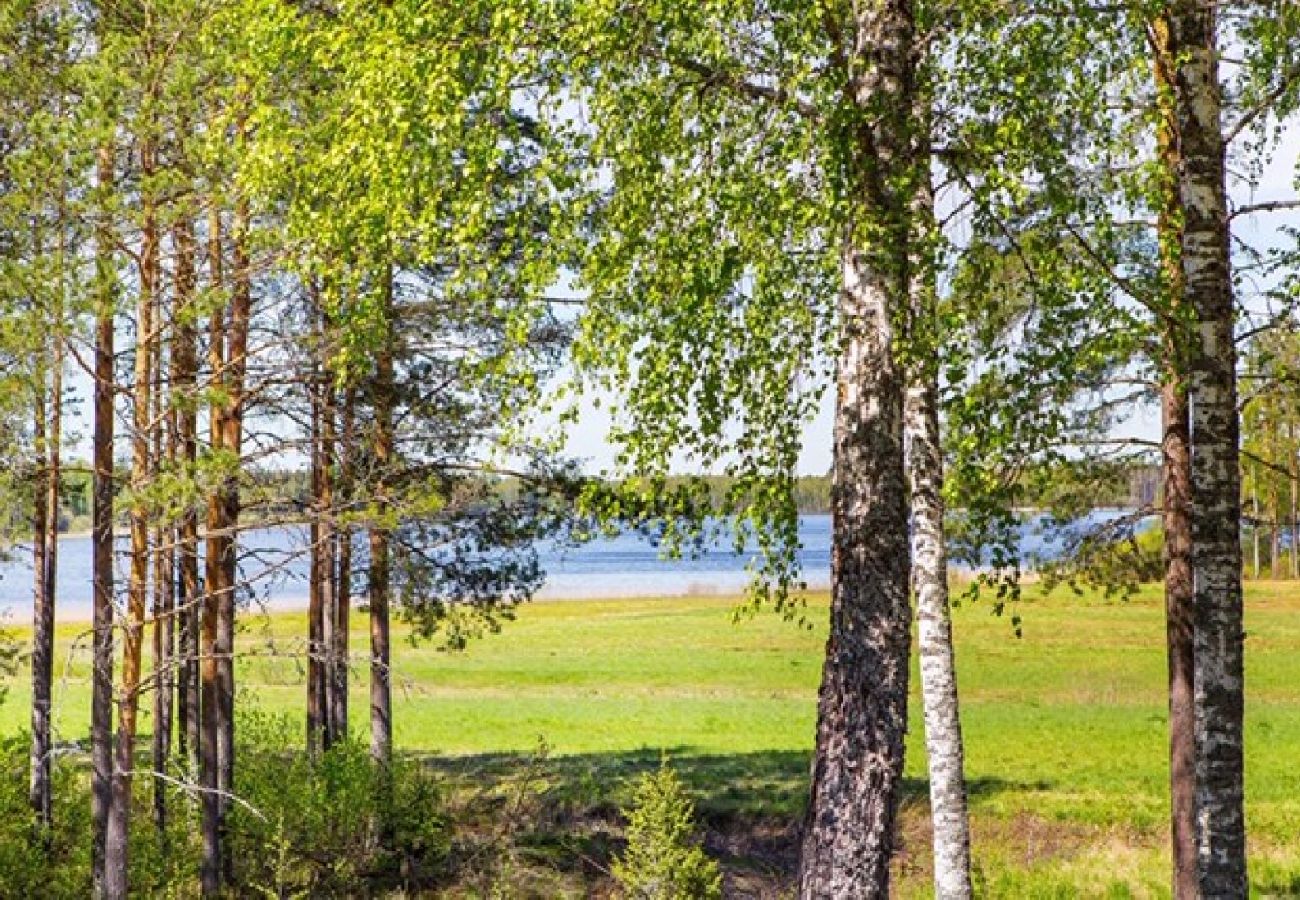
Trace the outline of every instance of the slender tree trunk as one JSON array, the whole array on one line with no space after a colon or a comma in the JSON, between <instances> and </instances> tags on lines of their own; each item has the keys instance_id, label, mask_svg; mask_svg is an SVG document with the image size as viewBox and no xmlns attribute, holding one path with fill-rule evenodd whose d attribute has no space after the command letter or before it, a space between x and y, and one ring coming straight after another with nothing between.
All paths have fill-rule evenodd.
<instances>
[{"instance_id":1,"label":"slender tree trunk","mask_svg":"<svg viewBox=\"0 0 1300 900\"><path fill-rule=\"evenodd\" d=\"M52 826L52 703L55 611L57 590L64 350L62 331L67 253L66 183L59 194L54 287L47 340L49 392L46 396L45 366L41 366L36 401L35 442L42 469L34 495L35 522L33 550L34 586L33 646L31 659L32 681L32 733L30 802L40 825L48 831ZM36 252L40 253L40 241L36 241Z\"/></svg>"},{"instance_id":2,"label":"slender tree trunk","mask_svg":"<svg viewBox=\"0 0 1300 900\"><path fill-rule=\"evenodd\" d=\"M46 346L41 350L48 355L48 365L39 366L35 414L35 447L40 463L40 477L36 478L33 552L34 586L33 644L31 661L32 683L32 732L30 801L39 823L47 832L52 826L52 772L53 750L51 717L53 680L54 618L57 590L61 436L62 431L63 347L61 330L64 312L63 294L65 281L66 243L66 214L63 195L59 197L58 228L56 239L56 284L53 292ZM47 369L49 393L45 394Z\"/></svg>"},{"instance_id":3,"label":"slender tree trunk","mask_svg":"<svg viewBox=\"0 0 1300 900\"><path fill-rule=\"evenodd\" d=\"M106 839L105 883L107 896L125 898L128 892L129 830L137 721L141 684L142 642L148 592L149 550L149 512L143 497L151 476L151 432L153 412L154 303L159 283L159 251L156 212L151 196L144 195L141 255L141 275L136 312L136 339L133 394L130 535L131 550L128 589L127 621L123 629L122 688L116 746L113 792ZM147 180L154 172L154 148L147 141L141 149L141 173Z\"/></svg>"},{"instance_id":4,"label":"slender tree trunk","mask_svg":"<svg viewBox=\"0 0 1300 900\"><path fill-rule=\"evenodd\" d=\"M60 414L62 395L62 347L61 338L65 221L63 199L60 195L57 239L57 280L39 358L35 367L34 426L33 438L37 469L33 483L33 641L31 661L32 692L29 800L46 838L52 822L52 711L54 616L57 558ZM38 260L44 251L40 228L33 228L33 254Z\"/></svg>"},{"instance_id":5,"label":"slender tree trunk","mask_svg":"<svg viewBox=\"0 0 1300 900\"><path fill-rule=\"evenodd\" d=\"M197 372L197 334L192 323L197 245L193 221L186 215L179 220L173 233L176 255L176 330L171 360L172 388L179 458L188 477L193 477L197 459L197 411L195 391ZM178 733L180 754L192 772L197 773L200 738L199 681L199 645L201 594L198 572L198 514L192 507L182 513L179 529L179 595L176 610L179 626L178 707L181 723Z\"/></svg>"},{"instance_id":6,"label":"slender tree trunk","mask_svg":"<svg viewBox=\"0 0 1300 900\"><path fill-rule=\"evenodd\" d=\"M154 771L167 774L169 768L173 725L175 634L175 549L172 536L175 531L160 524L155 527L153 556L154 584L153 648L154 694L152 756ZM160 335L154 342L153 374L154 414L152 477L176 461L176 437L165 391L163 342ZM153 785L153 810L155 827L164 841L166 837L168 783L161 778L155 778ZM159 291L154 298L154 317L161 329L163 307Z\"/></svg>"},{"instance_id":7,"label":"slender tree trunk","mask_svg":"<svg viewBox=\"0 0 1300 900\"><path fill-rule=\"evenodd\" d=\"M1258 473L1251 479L1251 498L1252 504L1251 533L1253 549L1252 577L1256 580L1260 580L1262 571L1261 556L1261 530L1260 507L1258 493Z\"/></svg>"},{"instance_id":8,"label":"slender tree trunk","mask_svg":"<svg viewBox=\"0 0 1300 900\"><path fill-rule=\"evenodd\" d=\"M1182 214L1178 188L1180 166L1174 91L1174 61L1169 48L1170 33L1168 20L1160 16L1152 22L1154 61L1153 69L1160 110L1158 149L1162 167L1161 204L1158 223L1160 258L1166 293L1167 317L1162 324L1162 437L1164 557L1168 686L1171 824L1172 886L1175 900L1196 900L1197 876L1195 824L1194 577L1192 554L1191 453L1186 372L1188 334L1182 330L1185 288L1181 264Z\"/></svg>"},{"instance_id":9,"label":"slender tree trunk","mask_svg":"<svg viewBox=\"0 0 1300 900\"><path fill-rule=\"evenodd\" d=\"M317 383L311 386L311 486L314 509L309 528L311 551L309 575L307 689L307 747L309 754L315 756L324 746L323 710L325 705L323 687L321 643L323 639L323 618L324 614L322 556L320 542L321 529L319 503L321 474L320 469L320 407Z\"/></svg>"},{"instance_id":10,"label":"slender tree trunk","mask_svg":"<svg viewBox=\"0 0 1300 900\"><path fill-rule=\"evenodd\" d=\"M1191 372L1193 548L1196 582L1197 811L1200 891L1205 898L1247 896L1244 802L1243 712L1244 708L1240 464L1233 293L1226 194L1215 6L1195 0L1177 0L1171 5L1171 55L1176 61L1177 130L1183 154L1180 187L1185 226L1182 259L1187 299L1197 322L1197 341Z\"/></svg>"},{"instance_id":11,"label":"slender tree trunk","mask_svg":"<svg viewBox=\"0 0 1300 900\"><path fill-rule=\"evenodd\" d=\"M67 245L65 191L59 199L59 233L57 239L57 280L52 317L54 325L49 403L50 424L47 435L46 491L45 576L44 580L45 596L43 630L49 648L47 656L46 693L48 697L52 686L54 623L58 585L59 535L60 526L61 468L65 351L63 327L65 304ZM47 808L52 802L52 757L46 757ZM47 735L46 739L52 752L52 743Z\"/></svg>"},{"instance_id":12,"label":"slender tree trunk","mask_svg":"<svg viewBox=\"0 0 1300 900\"><path fill-rule=\"evenodd\" d=\"M223 486L223 523L229 533L222 546L222 590L218 606L217 638L218 642L220 722L217 747L221 791L221 823L224 830L234 786L235 758L234 699L235 691L234 647L237 575L237 534L240 516L239 473L242 465L242 430L245 400L245 380L251 308L251 273L248 253L249 215L247 201L240 197L235 203L232 240L232 259L233 263L230 326L225 371L225 382L228 410L222 420L223 430L222 447L232 458L233 469ZM227 853L223 859L228 881L233 861Z\"/></svg>"},{"instance_id":13,"label":"slender tree trunk","mask_svg":"<svg viewBox=\"0 0 1300 900\"><path fill-rule=\"evenodd\" d=\"M337 622L337 586L335 514L333 492L336 419L335 389L329 367L325 365L321 387L321 431L320 438L321 478L318 502L320 513L319 539L322 598L321 644L322 664L320 670L324 743L327 750L339 739L334 712L334 699L337 638L334 633ZM322 332L329 336L328 321Z\"/></svg>"},{"instance_id":14,"label":"slender tree trunk","mask_svg":"<svg viewBox=\"0 0 1300 900\"><path fill-rule=\"evenodd\" d=\"M371 756L385 769L391 761L392 739L390 621L390 529L386 518L389 513L388 480L393 459L394 439L393 428L394 386L394 331L393 273L390 265L385 273L383 301L384 332L378 357L375 384L375 408L374 463L377 474L375 493L376 522L370 528L370 566L369 589L371 652Z\"/></svg>"},{"instance_id":15,"label":"slender tree trunk","mask_svg":"<svg viewBox=\"0 0 1300 900\"><path fill-rule=\"evenodd\" d=\"M1165 537L1165 582L1168 689L1173 888L1176 900L1193 900L1197 895L1195 811L1195 774L1196 746L1194 671L1194 617L1195 611L1191 505L1189 414L1185 382L1176 375L1162 387L1164 494L1162 519Z\"/></svg>"},{"instance_id":16,"label":"slender tree trunk","mask_svg":"<svg viewBox=\"0 0 1300 900\"><path fill-rule=\"evenodd\" d=\"M1281 554L1281 505L1280 486L1276 478L1272 476L1270 495L1270 551L1269 570L1270 578L1275 580L1283 577Z\"/></svg>"},{"instance_id":17,"label":"slender tree trunk","mask_svg":"<svg viewBox=\"0 0 1300 900\"><path fill-rule=\"evenodd\" d=\"M322 644L324 639L324 583L326 579L322 541L323 512L320 499L324 491L325 466L322 449L322 377L319 358L313 364L308 389L310 397L311 414L310 453L311 471L310 475L313 512L309 528L310 542L307 684L307 751L314 756L325 746L324 716L326 707ZM319 357L324 355L324 335L320 333Z\"/></svg>"},{"instance_id":18,"label":"slender tree trunk","mask_svg":"<svg viewBox=\"0 0 1300 900\"><path fill-rule=\"evenodd\" d=\"M38 465L33 484L33 638L31 662L32 691L29 800L38 822L44 830L52 826L51 790L50 786L52 738L50 721L53 667L53 614L46 585L49 569L47 562L47 523L50 513L48 500L49 460L46 425L47 409L44 366L36 374L33 427L33 441Z\"/></svg>"},{"instance_id":19,"label":"slender tree trunk","mask_svg":"<svg viewBox=\"0 0 1300 900\"><path fill-rule=\"evenodd\" d=\"M335 590L334 658L335 666L330 714L333 719L334 734L344 740L348 734L349 633L350 621L352 550L352 537L350 529L345 525L337 527L337 586ZM352 500L351 489L353 476L352 457L355 434L355 392L350 386L344 393L342 432L339 466L342 496L335 499L346 506Z\"/></svg>"},{"instance_id":20,"label":"slender tree trunk","mask_svg":"<svg viewBox=\"0 0 1300 900\"><path fill-rule=\"evenodd\" d=\"M310 743L313 748L329 749L337 739L333 712L336 599L337 580L333 498L335 439L335 411L333 378L330 368L331 349L333 336L328 315L318 290L316 307L318 343L314 382L311 387L313 416L313 452L312 483L315 512L311 528L313 593L310 606L309 721Z\"/></svg>"},{"instance_id":21,"label":"slender tree trunk","mask_svg":"<svg viewBox=\"0 0 1300 900\"><path fill-rule=\"evenodd\" d=\"M913 254L918 269L913 270L909 346L913 359L904 406L904 437L912 516L911 547L912 561L911 578L917 606L917 635L928 763L933 836L935 897L939 900L960 900L973 896L970 868L970 836L964 768L964 747L960 719L949 598L944 521L944 472L938 398L938 347L935 271L923 248ZM927 178L919 184L915 209L918 247L924 248L935 225L932 188Z\"/></svg>"},{"instance_id":22,"label":"slender tree trunk","mask_svg":"<svg viewBox=\"0 0 1300 900\"><path fill-rule=\"evenodd\" d=\"M220 598L227 589L223 584L224 569L222 562L225 553L224 506L220 493L215 491L208 497L206 515L205 580L200 643L201 711L202 725L199 749L202 793L202 832L203 850L201 878L203 896L213 896L219 892L224 872L218 747L218 734L221 729L218 626ZM215 386L221 383L225 362L225 317L223 305L218 305L211 313L209 324L209 355L210 381ZM211 289L218 295L224 290L222 228L219 212L214 209L209 214L208 254ZM222 452L224 406L218 399L211 404L209 418L209 446L214 458Z\"/></svg>"},{"instance_id":23,"label":"slender tree trunk","mask_svg":"<svg viewBox=\"0 0 1300 900\"><path fill-rule=\"evenodd\" d=\"M855 213L844 234L840 304L841 339L834 434L832 590L830 630L820 693L811 792L800 860L799 895L803 898L852 897L867 900L889 896L889 866L904 755L910 638L908 521L902 434L904 378L893 353L894 323L908 303L908 249L912 239L909 210L919 170L914 157L914 20L909 0L885 0L855 8L856 22L846 29L855 44L844 52L854 63L849 90L863 114L854 179Z\"/></svg>"},{"instance_id":24,"label":"slender tree trunk","mask_svg":"<svg viewBox=\"0 0 1300 900\"><path fill-rule=\"evenodd\" d=\"M936 898L965 898L973 895L970 871L970 837L964 771L964 747L960 720L949 602L943 522L944 507L942 497L943 469L935 385L915 382L909 388L905 412L909 448L913 523L911 539L913 581L917 606L917 635L926 735L933 830L935 891Z\"/></svg>"},{"instance_id":25,"label":"slender tree trunk","mask_svg":"<svg viewBox=\"0 0 1300 900\"><path fill-rule=\"evenodd\" d=\"M112 790L113 614L114 587L113 500L114 367L114 336L115 284L114 241L107 215L107 197L114 184L113 148L109 145L100 147L97 157L98 191L102 194L101 220L96 229L96 300L93 453L94 458L92 532L93 604L93 659L91 729L93 846L92 863L95 897L105 895L105 845Z\"/></svg>"},{"instance_id":26,"label":"slender tree trunk","mask_svg":"<svg viewBox=\"0 0 1300 900\"><path fill-rule=\"evenodd\" d=\"M1290 459L1291 507L1291 579L1300 579L1300 547L1297 543L1300 539L1300 467L1296 467L1296 430L1295 423L1291 423L1288 433L1291 439L1287 444L1287 454Z\"/></svg>"}]
</instances>

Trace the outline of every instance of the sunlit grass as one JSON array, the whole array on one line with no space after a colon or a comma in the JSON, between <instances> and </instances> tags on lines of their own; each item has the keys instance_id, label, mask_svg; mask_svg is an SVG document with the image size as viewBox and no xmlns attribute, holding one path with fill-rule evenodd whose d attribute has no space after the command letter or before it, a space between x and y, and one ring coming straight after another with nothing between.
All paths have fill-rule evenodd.
<instances>
[{"instance_id":1,"label":"sunlit grass","mask_svg":"<svg viewBox=\"0 0 1300 900\"><path fill-rule=\"evenodd\" d=\"M799 814L815 712L826 598L812 597L813 631L764 615L732 624L733 599L701 598L534 603L499 634L484 636L460 654L396 640L396 739L403 749L442 756L489 755L507 769L511 754L530 754L544 741L556 764L593 798L614 796L629 773L669 749L703 799L702 813L794 819ZM1045 600L1032 588L1021 606L1023 638L981 604L966 604L954 613L980 876L993 896L1160 896L1166 891L1167 790L1163 605L1158 588L1147 588L1127 602L1059 593ZM1300 585L1262 582L1248 586L1248 807L1256 888L1262 892L1283 893L1300 884L1300 622ZM301 717L305 688L300 654L303 614L247 615L240 635L239 702ZM89 698L83 624L60 626L55 719L59 740L83 741L86 733ZM924 771L919 695L914 693L908 764L909 789L900 870L904 892L925 885ZM352 729L366 728L368 632L364 614L356 613L353 634ZM24 670L13 681L0 713L0 732L13 733L27 722L29 693ZM150 728L146 697L142 730Z\"/></svg>"}]
</instances>

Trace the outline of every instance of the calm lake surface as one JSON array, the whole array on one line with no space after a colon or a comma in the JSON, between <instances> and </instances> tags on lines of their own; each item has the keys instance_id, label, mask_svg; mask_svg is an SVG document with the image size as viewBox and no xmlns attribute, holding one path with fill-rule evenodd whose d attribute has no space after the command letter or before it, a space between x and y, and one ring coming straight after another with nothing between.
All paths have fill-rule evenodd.
<instances>
[{"instance_id":1,"label":"calm lake surface","mask_svg":"<svg viewBox=\"0 0 1300 900\"><path fill-rule=\"evenodd\" d=\"M547 578L540 599L567 599L738 593L750 578L745 568L752 554L733 554L729 539L720 539L698 557L665 561L652 541L637 533L598 539L576 547L539 546L539 557ZM304 609L307 602L307 536L305 528L252 529L241 534L242 571L252 579L256 602L270 610ZM89 619L92 598L91 546L88 536L69 536L60 540L58 619L72 621ZM829 584L831 523L829 514L800 516L800 561L805 580L812 589L824 588ZM29 549L17 547L8 561L0 564L0 610L11 624L30 621L32 580ZM1059 551L1059 539L1045 532L1038 519L1030 517L1021 528L1022 556L1050 556ZM1122 510L1097 510L1081 527L1097 524L1125 514ZM125 583L124 557L118 560L119 586Z\"/></svg>"}]
</instances>

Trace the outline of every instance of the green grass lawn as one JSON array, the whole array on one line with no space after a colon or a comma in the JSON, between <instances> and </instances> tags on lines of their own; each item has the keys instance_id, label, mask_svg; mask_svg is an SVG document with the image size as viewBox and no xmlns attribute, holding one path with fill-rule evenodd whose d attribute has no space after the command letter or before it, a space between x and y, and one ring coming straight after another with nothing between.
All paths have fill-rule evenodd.
<instances>
[{"instance_id":1,"label":"green grass lawn","mask_svg":"<svg viewBox=\"0 0 1300 900\"><path fill-rule=\"evenodd\" d=\"M775 873L788 867L792 829L803 800L823 639L824 597L812 599L814 631L765 615L733 625L731 600L706 598L535 603L521 610L518 620L457 654L397 642L394 731L402 749L428 754L457 778L505 776L544 743L553 796L604 808L622 797L628 774L657 760L666 749L701 798L701 815L720 830L748 822L750 836L765 828L771 846L752 855ZM958 608L955 623L979 877L991 897L1160 896L1166 894L1167 786L1162 600L1155 587L1126 602L1026 592L1023 638L981 604ZM1248 802L1254 887L1261 896L1300 894L1300 585L1260 583L1248 589ZM298 654L306 618L245 616L239 674L240 703L301 717L305 685ZM928 874L923 745L918 694L914 691L899 869L900 895L924 895ZM55 721L60 740L84 738L89 708L84 625L60 628ZM11 733L25 726L29 693L21 672L0 709L0 732ZM352 697L353 728L364 730L366 670L359 662ZM364 616L355 616L354 649L367 647Z\"/></svg>"}]
</instances>

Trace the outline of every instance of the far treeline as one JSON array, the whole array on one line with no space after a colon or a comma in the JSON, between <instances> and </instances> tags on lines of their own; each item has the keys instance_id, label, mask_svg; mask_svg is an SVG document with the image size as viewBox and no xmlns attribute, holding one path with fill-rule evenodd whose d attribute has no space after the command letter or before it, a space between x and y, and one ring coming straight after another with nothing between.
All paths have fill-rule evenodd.
<instances>
[{"instance_id":1,"label":"far treeline","mask_svg":"<svg viewBox=\"0 0 1300 900\"><path fill-rule=\"evenodd\" d=\"M1160 471L1158 465L1125 463L1100 474L1093 472L1089 481L1092 508L1145 508L1158 497ZM281 499L280 508L269 511L273 522L276 515L288 516L290 511L307 505L313 491L310 470L263 470L249 472L250 483L241 487L243 508L255 507L255 497L270 495ZM88 532L91 502L91 482L88 463L74 462L63 467L60 506L60 532ZM1064 493L1058 486L1075 481L1079 475L1077 468L1062 463L1037 476L1022 478L1016 505L1022 508L1049 509ZM831 477L804 475L793 478L792 490L796 509L801 515L828 514L831 509ZM688 485L703 485L715 509L721 509L725 499L735 493L735 479L720 476L708 477L671 476L664 481L668 492L677 491ZM493 494L515 498L528 489L518 478L504 476L484 478ZM120 464L116 468L118 483L125 483L126 468Z\"/></svg>"},{"instance_id":2,"label":"far treeline","mask_svg":"<svg viewBox=\"0 0 1300 900\"><path fill-rule=\"evenodd\" d=\"M1114 504L1161 517L1169 672L1170 882L1176 898L1247 896L1243 515L1272 522L1271 561L1279 567L1297 504L1298 249L1287 196L1260 196L1300 107L1300 5L1285 1L797 0L2 0L0 33L0 524L33 547L29 818L0 835L21 895L311 895L312 873L345 855L327 844L296 845L247 806L243 790L289 762L328 785L297 810L321 843L344 812L364 808L367 881L339 893L434 881L418 863L435 852L419 813L428 783L394 745L392 620L451 649L502 625L541 585L538 537L581 538L597 526L662 522L671 544L721 513L757 542L751 600L795 619L801 612L798 513L829 508L834 522L830 612L796 882L799 898L887 898L897 837L916 634L938 897L969 898L975 890L948 583L950 508L999 602L1018 593L1020 509L1042 505L1067 516ZM250 605L287 567L248 539L252 527L292 525L311 570L299 643L258 649L302 662L302 723L269 754L246 742L257 702L239 683ZM89 733L56 743L55 630L64 511L87 508L66 455L88 443L94 611L79 669L90 682ZM563 453L565 427L598 399L611 409L615 464L596 479ZM796 478L810 423L833 400L829 479ZM363 788L348 795L329 779L346 757ZM349 710L349 679L365 681L369 702ZM675 479L681 461L718 479ZM349 725L359 714L368 736L360 753ZM1159 429L1133 424L1159 408Z\"/></svg>"}]
</instances>

